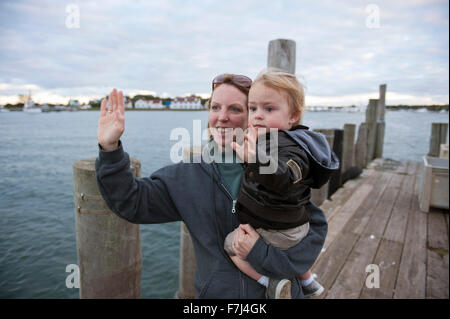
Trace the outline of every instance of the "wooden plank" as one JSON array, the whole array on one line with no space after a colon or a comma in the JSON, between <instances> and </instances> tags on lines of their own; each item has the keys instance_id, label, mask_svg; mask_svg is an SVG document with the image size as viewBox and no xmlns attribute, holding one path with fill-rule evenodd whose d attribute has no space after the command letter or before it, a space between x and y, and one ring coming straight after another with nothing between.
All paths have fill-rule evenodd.
<instances>
[{"instance_id":1,"label":"wooden plank","mask_svg":"<svg viewBox=\"0 0 450 319\"><path fill-rule=\"evenodd\" d=\"M450 227L449 220L449 216L448 212L445 216L447 225L447 233L450 237Z\"/></svg>"},{"instance_id":2,"label":"wooden plank","mask_svg":"<svg viewBox=\"0 0 450 319\"><path fill-rule=\"evenodd\" d=\"M439 210L432 210L427 214L428 220L428 248L449 250L449 240L447 231L446 226L446 222L444 214Z\"/></svg>"},{"instance_id":3,"label":"wooden plank","mask_svg":"<svg viewBox=\"0 0 450 319\"><path fill-rule=\"evenodd\" d=\"M354 216L348 221L343 230L338 235L334 235L335 239L331 241L330 232L328 234L324 247L325 251L320 255L316 263L317 266L313 267L313 272L319 275L318 279L326 289L320 298L325 298L327 294L327 291L334 281L352 248L354 244L360 236L351 231L355 226L359 219L355 219L355 215L370 214L373 208L386 187L386 181L390 180L392 174L386 174L374 171L373 176L376 178L369 179L375 187L359 208ZM329 229L334 227L334 219L329 225ZM342 245L346 245L346 247L341 247Z\"/></svg>"},{"instance_id":4,"label":"wooden plank","mask_svg":"<svg viewBox=\"0 0 450 319\"><path fill-rule=\"evenodd\" d=\"M410 175L408 174L405 178L403 182L402 188L398 196L393 209L390 220L382 237L391 241L395 241L403 244L405 236L407 224L408 219L411 206L411 201L414 195L415 177L414 175Z\"/></svg>"},{"instance_id":5,"label":"wooden plank","mask_svg":"<svg viewBox=\"0 0 450 319\"><path fill-rule=\"evenodd\" d=\"M324 245L324 249L327 249L329 246L342 231L347 222L348 222L359 208L365 199L373 190L374 186L370 184L362 184L353 194L349 199L342 207L342 208L335 216L332 223L329 223L328 228L328 233Z\"/></svg>"},{"instance_id":6,"label":"wooden plank","mask_svg":"<svg viewBox=\"0 0 450 319\"><path fill-rule=\"evenodd\" d=\"M380 286L370 288L366 285L364 285L359 299L391 299L393 295L398 269L400 262L403 245L400 243L382 238L376 255L373 264L378 266L380 277L379 282Z\"/></svg>"},{"instance_id":7,"label":"wooden plank","mask_svg":"<svg viewBox=\"0 0 450 319\"><path fill-rule=\"evenodd\" d=\"M357 178L347 181L337 192L332 195L330 199L326 200L320 207L324 212L326 216L328 222L331 222L336 213L342 210L342 206L347 202L349 198L362 183L366 181L369 177L374 175L375 170L364 170L362 174Z\"/></svg>"},{"instance_id":8,"label":"wooden plank","mask_svg":"<svg viewBox=\"0 0 450 319\"><path fill-rule=\"evenodd\" d=\"M367 224L362 236L358 240L332 287L328 290L327 298L346 298L354 299L358 298L365 282L366 274L365 270L367 265L371 264L375 256L383 233L390 216L396 198L399 192L402 181L404 176L396 174L391 180L388 186L381 197L372 214L369 223Z\"/></svg>"},{"instance_id":9,"label":"wooden plank","mask_svg":"<svg viewBox=\"0 0 450 319\"><path fill-rule=\"evenodd\" d=\"M445 255L438 251L428 250L427 267L427 277L426 298L433 299L449 299L449 257L448 250Z\"/></svg>"},{"instance_id":10,"label":"wooden plank","mask_svg":"<svg viewBox=\"0 0 450 319\"><path fill-rule=\"evenodd\" d=\"M414 195L412 202L412 206L409 215L404 247L398 274L394 295L394 299L425 299L425 290L427 254L426 248L427 236L427 222L426 213L420 211L418 200Z\"/></svg>"},{"instance_id":11,"label":"wooden plank","mask_svg":"<svg viewBox=\"0 0 450 319\"><path fill-rule=\"evenodd\" d=\"M426 295L427 298L440 299L449 298L449 240L447 228L447 223L445 217L449 215L442 212L442 210L433 209L427 214L428 220L427 266Z\"/></svg>"},{"instance_id":12,"label":"wooden plank","mask_svg":"<svg viewBox=\"0 0 450 319\"><path fill-rule=\"evenodd\" d=\"M375 187L373 191L360 208L360 209L355 215L350 226L352 228L352 232L359 234L362 234L373 213L374 209L378 203L386 188L392 178L393 178L394 174L386 172L382 172L378 180L372 180Z\"/></svg>"},{"instance_id":13,"label":"wooden plank","mask_svg":"<svg viewBox=\"0 0 450 319\"><path fill-rule=\"evenodd\" d=\"M325 289L319 298L321 299L326 296L327 291L334 281L352 248L358 237L356 234L350 233L343 233L333 242L331 247L322 253L312 268L312 272L317 275L317 279Z\"/></svg>"}]
</instances>

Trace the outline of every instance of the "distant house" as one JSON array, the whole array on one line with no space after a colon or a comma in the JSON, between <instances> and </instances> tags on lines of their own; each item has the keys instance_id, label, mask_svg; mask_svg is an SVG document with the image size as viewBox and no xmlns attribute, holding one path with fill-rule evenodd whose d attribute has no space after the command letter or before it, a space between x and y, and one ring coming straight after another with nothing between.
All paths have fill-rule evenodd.
<instances>
[{"instance_id":1,"label":"distant house","mask_svg":"<svg viewBox=\"0 0 450 319\"><path fill-rule=\"evenodd\" d=\"M201 99L198 97L176 97L172 102L170 105L170 109L202 109L203 107L201 104Z\"/></svg>"},{"instance_id":2,"label":"distant house","mask_svg":"<svg viewBox=\"0 0 450 319\"><path fill-rule=\"evenodd\" d=\"M81 109L86 110L86 109L90 109L93 107L89 104L84 104L86 105L82 105L81 108Z\"/></svg>"},{"instance_id":3,"label":"distant house","mask_svg":"<svg viewBox=\"0 0 450 319\"><path fill-rule=\"evenodd\" d=\"M165 108L164 107L162 101L159 99L155 99L151 101L150 102L150 108L157 109Z\"/></svg>"},{"instance_id":4,"label":"distant house","mask_svg":"<svg viewBox=\"0 0 450 319\"><path fill-rule=\"evenodd\" d=\"M130 98L126 97L124 97L124 104L125 108L131 109L132 108L133 108L132 100Z\"/></svg>"},{"instance_id":5,"label":"distant house","mask_svg":"<svg viewBox=\"0 0 450 319\"><path fill-rule=\"evenodd\" d=\"M138 109L148 108L149 106L149 100L144 99L140 99L135 102L135 108Z\"/></svg>"}]
</instances>

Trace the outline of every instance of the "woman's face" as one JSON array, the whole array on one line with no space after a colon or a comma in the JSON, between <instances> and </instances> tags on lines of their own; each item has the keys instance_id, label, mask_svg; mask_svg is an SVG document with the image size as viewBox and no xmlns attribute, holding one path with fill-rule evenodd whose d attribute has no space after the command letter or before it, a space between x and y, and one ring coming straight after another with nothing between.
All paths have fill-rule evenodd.
<instances>
[{"instance_id":1,"label":"woman's face","mask_svg":"<svg viewBox=\"0 0 450 319\"><path fill-rule=\"evenodd\" d=\"M225 84L221 84L214 90L211 98L209 116L209 123L210 131L215 142L222 147L230 144L233 140L233 130L238 128L244 130L247 128L247 118L248 114L247 107L247 96L233 85Z\"/></svg>"}]
</instances>

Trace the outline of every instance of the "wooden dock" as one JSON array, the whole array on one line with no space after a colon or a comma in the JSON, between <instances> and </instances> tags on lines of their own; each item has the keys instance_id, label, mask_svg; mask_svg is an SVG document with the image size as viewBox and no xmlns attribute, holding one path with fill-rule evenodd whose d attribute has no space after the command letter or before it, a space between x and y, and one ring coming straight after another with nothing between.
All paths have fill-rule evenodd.
<instances>
[{"instance_id":1,"label":"wooden dock","mask_svg":"<svg viewBox=\"0 0 450 319\"><path fill-rule=\"evenodd\" d=\"M410 162L397 162L388 160L376 159L364 171L361 176L344 184L332 197L321 205L327 217L329 224L328 233L324 247L312 270L325 288L321 298L355 299L430 298L449 298L449 219L448 210L432 209L428 214L419 210L418 190L420 163ZM365 269L369 264L376 265L379 270L379 289L366 283L374 273L373 268Z\"/></svg>"}]
</instances>

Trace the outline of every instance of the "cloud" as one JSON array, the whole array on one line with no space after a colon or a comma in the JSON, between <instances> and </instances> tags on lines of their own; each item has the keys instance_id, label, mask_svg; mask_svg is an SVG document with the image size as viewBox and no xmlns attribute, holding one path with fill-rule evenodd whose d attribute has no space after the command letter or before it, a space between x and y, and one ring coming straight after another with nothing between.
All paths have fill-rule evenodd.
<instances>
[{"instance_id":1,"label":"cloud","mask_svg":"<svg viewBox=\"0 0 450 319\"><path fill-rule=\"evenodd\" d=\"M267 47L269 41L278 38L288 38L297 42L297 73L307 85L309 94L320 97L343 97L369 93L381 83L385 83L399 94L442 97L441 103L448 103L448 1L376 1L380 11L380 28L372 29L367 27L366 3L351 0L344 2L323 1L311 2L257 0L203 1L71 1L80 7L80 28L66 28L66 2L44 0L39 2L27 1L0 1L0 83L11 86L14 81L37 86L33 95L40 90L63 96L77 95L100 96L113 86L133 91L145 90L175 96L190 92L209 92L211 79L216 75L225 72L245 74L254 77L267 63ZM3 96L27 93L19 85L15 91L0 92Z\"/></svg>"}]
</instances>

